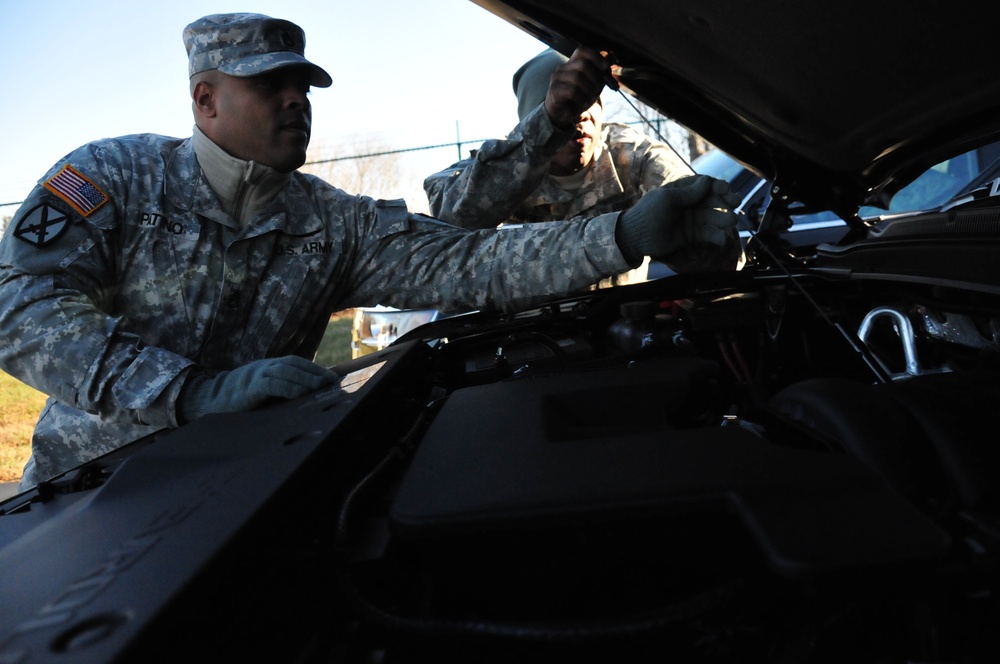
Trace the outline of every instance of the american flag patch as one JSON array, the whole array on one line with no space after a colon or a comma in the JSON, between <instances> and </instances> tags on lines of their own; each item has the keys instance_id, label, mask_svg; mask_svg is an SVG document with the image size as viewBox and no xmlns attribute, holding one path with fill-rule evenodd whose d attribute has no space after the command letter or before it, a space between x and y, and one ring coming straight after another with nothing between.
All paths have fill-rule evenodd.
<instances>
[{"instance_id":1,"label":"american flag patch","mask_svg":"<svg viewBox=\"0 0 1000 664\"><path fill-rule=\"evenodd\" d=\"M99 188L87 178L67 164L55 176L44 182L43 186L58 196L85 217L92 213L109 200L108 196Z\"/></svg>"}]
</instances>

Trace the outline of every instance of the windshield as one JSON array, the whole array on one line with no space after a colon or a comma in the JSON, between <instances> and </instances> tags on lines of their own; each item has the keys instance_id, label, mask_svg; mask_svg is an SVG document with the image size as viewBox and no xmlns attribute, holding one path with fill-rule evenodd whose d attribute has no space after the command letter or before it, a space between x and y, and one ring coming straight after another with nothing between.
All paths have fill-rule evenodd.
<instances>
[{"instance_id":1,"label":"windshield","mask_svg":"<svg viewBox=\"0 0 1000 664\"><path fill-rule=\"evenodd\" d=\"M978 148L944 161L930 168L908 185L896 193L890 202L888 213L896 213L938 209L950 200L975 178L989 162L983 160L983 148ZM858 212L863 218L887 213L884 209L865 206Z\"/></svg>"},{"instance_id":2,"label":"windshield","mask_svg":"<svg viewBox=\"0 0 1000 664\"><path fill-rule=\"evenodd\" d=\"M691 164L696 173L707 175L733 183L739 175L747 169L721 150L712 149L693 160Z\"/></svg>"},{"instance_id":3,"label":"windshield","mask_svg":"<svg viewBox=\"0 0 1000 664\"><path fill-rule=\"evenodd\" d=\"M985 168L994 162L1000 154L1000 141L964 153L936 164L894 195L887 210L869 205L859 208L859 217L872 218L887 214L937 210L967 188ZM742 207L751 219L757 219L769 201L769 186L762 186L765 182L727 154L714 148L694 159L691 165L696 172L725 180L742 196L747 196ZM795 225L843 223L833 212L819 212L805 215L791 215ZM758 186L753 187L749 185L750 180Z\"/></svg>"}]
</instances>

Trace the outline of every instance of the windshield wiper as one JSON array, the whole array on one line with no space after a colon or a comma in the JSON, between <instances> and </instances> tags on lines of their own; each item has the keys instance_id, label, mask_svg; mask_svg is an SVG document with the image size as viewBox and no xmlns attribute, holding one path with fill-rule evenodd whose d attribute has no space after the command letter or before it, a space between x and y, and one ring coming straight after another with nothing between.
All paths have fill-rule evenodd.
<instances>
[{"instance_id":1,"label":"windshield wiper","mask_svg":"<svg viewBox=\"0 0 1000 664\"><path fill-rule=\"evenodd\" d=\"M939 209L940 213L950 210L960 208L970 207L988 202L995 205L998 201L993 200L1000 196L1000 177L995 172L993 179L970 189L968 188L955 196ZM998 164L994 163L991 170ZM977 182L981 179L977 178Z\"/></svg>"}]
</instances>

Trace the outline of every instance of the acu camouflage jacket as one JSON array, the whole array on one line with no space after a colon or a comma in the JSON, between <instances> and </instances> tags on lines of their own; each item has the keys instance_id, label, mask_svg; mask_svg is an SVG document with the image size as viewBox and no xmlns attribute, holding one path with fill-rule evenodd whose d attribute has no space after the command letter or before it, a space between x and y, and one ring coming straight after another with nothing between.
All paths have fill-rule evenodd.
<instances>
[{"instance_id":1,"label":"acu camouflage jacket","mask_svg":"<svg viewBox=\"0 0 1000 664\"><path fill-rule=\"evenodd\" d=\"M691 168L667 145L653 141L643 134L625 125L607 122L602 128L602 144L580 190L568 191L558 186L548 171L553 156L573 135L554 126L541 104L533 111L503 140L488 140L471 157L425 179L424 186L433 216L466 228L492 228L501 223L520 223L591 217L601 214L628 209L645 193L668 182L693 174Z\"/></svg>"},{"instance_id":2,"label":"acu camouflage jacket","mask_svg":"<svg viewBox=\"0 0 1000 664\"><path fill-rule=\"evenodd\" d=\"M0 368L49 396L33 434L32 455L22 479L22 489L148 434L177 426L175 400L191 367L210 372L227 370L260 358L296 354L313 357L332 311L381 304L401 308L514 310L581 290L600 278L629 268L614 242L615 214L580 223L546 224L507 230L469 231L420 215L410 214L402 201L380 201L349 195L315 177L297 172L271 203L242 228L222 211L198 164L190 140L140 135L98 141L72 152L40 181L8 226L0 247Z\"/></svg>"}]
</instances>

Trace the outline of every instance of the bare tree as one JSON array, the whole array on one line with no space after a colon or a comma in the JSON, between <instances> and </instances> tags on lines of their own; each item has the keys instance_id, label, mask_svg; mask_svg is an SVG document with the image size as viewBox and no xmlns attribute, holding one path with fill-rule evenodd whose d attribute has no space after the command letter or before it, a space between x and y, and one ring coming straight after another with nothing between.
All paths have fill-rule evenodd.
<instances>
[{"instance_id":1,"label":"bare tree","mask_svg":"<svg viewBox=\"0 0 1000 664\"><path fill-rule=\"evenodd\" d=\"M626 99L618 94L605 99L605 120L631 125L651 137L669 144L682 158L689 162L709 149L710 145L700 136L660 113L646 104L631 97Z\"/></svg>"},{"instance_id":2,"label":"bare tree","mask_svg":"<svg viewBox=\"0 0 1000 664\"><path fill-rule=\"evenodd\" d=\"M337 187L349 193L387 199L404 198L412 212L426 212L427 205L422 186L423 179L431 171L416 162L415 153L430 151L423 149L401 149L390 145L381 137L374 135L361 135L340 142L330 141L315 142L307 155L306 163L301 170L318 176Z\"/></svg>"}]
</instances>

